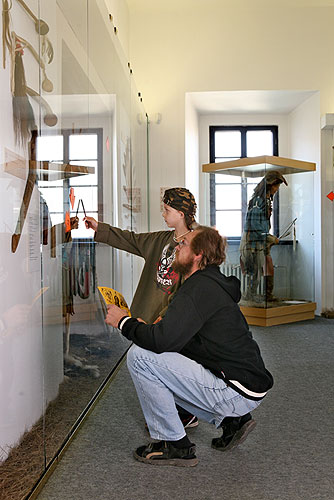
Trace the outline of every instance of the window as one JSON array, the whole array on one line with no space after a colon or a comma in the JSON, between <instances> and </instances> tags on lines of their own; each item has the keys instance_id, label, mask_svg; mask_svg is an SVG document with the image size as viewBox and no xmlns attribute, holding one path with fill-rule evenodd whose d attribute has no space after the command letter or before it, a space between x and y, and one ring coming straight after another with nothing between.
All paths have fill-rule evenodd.
<instances>
[{"instance_id":1,"label":"window","mask_svg":"<svg viewBox=\"0 0 334 500\"><path fill-rule=\"evenodd\" d=\"M85 207L86 214L99 220L103 219L102 209L103 205L102 178L102 129L81 129L80 131L64 130L59 135L45 136L38 137L37 144L37 161L49 161L94 167L96 173L73 177L63 180L38 182L39 189L48 206L52 225L64 222L64 213L69 210L71 217L76 215L79 199L82 199ZM72 238L92 238L94 231L86 229L81 221L78 230L72 230ZM74 189L75 201L72 209L69 198L70 187ZM84 216L82 205L80 204L78 214L80 222Z\"/></svg>"},{"instance_id":2,"label":"window","mask_svg":"<svg viewBox=\"0 0 334 500\"><path fill-rule=\"evenodd\" d=\"M238 176L218 174L210 174L210 224L215 227L230 240L240 240L243 230L248 204L255 187L262 178L242 178ZM278 126L209 126L210 138L210 163L214 163L239 159L243 157L259 156L263 155L278 156ZM274 198L273 217L273 228L274 234L278 234L278 194Z\"/></svg>"}]
</instances>

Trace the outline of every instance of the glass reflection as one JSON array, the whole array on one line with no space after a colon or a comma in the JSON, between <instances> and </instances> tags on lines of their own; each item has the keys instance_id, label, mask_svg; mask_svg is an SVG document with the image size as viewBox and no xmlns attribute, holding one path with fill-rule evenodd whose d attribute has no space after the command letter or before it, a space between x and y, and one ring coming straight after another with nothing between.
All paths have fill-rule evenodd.
<instances>
[{"instance_id":1,"label":"glass reflection","mask_svg":"<svg viewBox=\"0 0 334 500\"><path fill-rule=\"evenodd\" d=\"M0 309L0 394L3 405L0 423L0 456L2 471L15 469L16 480L6 489L7 499L18 497L17 483L22 489L18 496L24 497L66 439L73 426L126 350L129 344L104 323L104 314L97 287L101 283L119 290L130 304L141 264L139 260L94 242L94 232L84 228L83 219L85 214L122 227L143 231L147 230L147 192L146 121L137 119L146 115L130 76L126 58L107 30L98 5L95 1L83 1L80 9L73 9L71 2L60 0L26 2L30 10L44 21L37 25L45 31L39 32L24 5L3 0L5 67L0 74L2 88L6 89L6 119L2 120L1 146L4 153L1 168L1 207L2 221L0 271L1 294ZM10 85L12 75L24 74L27 93L20 96ZM107 48L109 65L99 56L102 46ZM14 464L9 447L18 446ZM29 109L29 121L25 114Z\"/></svg>"}]
</instances>

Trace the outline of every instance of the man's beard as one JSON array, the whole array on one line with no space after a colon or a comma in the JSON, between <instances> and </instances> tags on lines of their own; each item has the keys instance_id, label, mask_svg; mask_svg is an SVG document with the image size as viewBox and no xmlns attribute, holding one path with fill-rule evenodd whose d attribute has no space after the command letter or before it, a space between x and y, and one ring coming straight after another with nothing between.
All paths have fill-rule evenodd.
<instances>
[{"instance_id":1,"label":"man's beard","mask_svg":"<svg viewBox=\"0 0 334 500\"><path fill-rule=\"evenodd\" d=\"M183 262L182 263L176 260L175 259L172 265L172 266L175 272L176 272L182 275L187 275L191 272L193 265L193 260L190 256L189 259L187 261Z\"/></svg>"}]
</instances>

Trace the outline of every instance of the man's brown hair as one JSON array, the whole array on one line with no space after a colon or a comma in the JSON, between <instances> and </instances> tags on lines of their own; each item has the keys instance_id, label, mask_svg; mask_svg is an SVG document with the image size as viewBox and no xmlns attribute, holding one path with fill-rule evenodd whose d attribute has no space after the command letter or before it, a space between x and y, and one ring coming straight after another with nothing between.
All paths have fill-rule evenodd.
<instances>
[{"instance_id":1,"label":"man's brown hair","mask_svg":"<svg viewBox=\"0 0 334 500\"><path fill-rule=\"evenodd\" d=\"M191 241L190 248L196 256L202 253L202 257L199 263L199 269L202 270L211 265L215 265L219 266L225 260L227 243L225 238L220 235L217 230L211 227L203 226L198 226L195 230L194 236Z\"/></svg>"}]
</instances>

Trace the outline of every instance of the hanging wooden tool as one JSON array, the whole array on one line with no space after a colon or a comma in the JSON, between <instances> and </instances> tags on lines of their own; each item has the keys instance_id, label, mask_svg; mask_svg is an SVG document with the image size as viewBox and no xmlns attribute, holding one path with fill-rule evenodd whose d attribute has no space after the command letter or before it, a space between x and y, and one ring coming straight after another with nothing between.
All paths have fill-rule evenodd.
<instances>
[{"instance_id":1,"label":"hanging wooden tool","mask_svg":"<svg viewBox=\"0 0 334 500\"><path fill-rule=\"evenodd\" d=\"M15 232L12 236L12 240L11 249L14 254L19 243L20 237L22 233L24 224L28 210L29 204L37 178L37 174L36 170L37 166L36 157L36 152L37 132L36 130L32 132L31 140L29 146L30 155L29 166L29 171L24 192L19 215L16 227Z\"/></svg>"},{"instance_id":2,"label":"hanging wooden tool","mask_svg":"<svg viewBox=\"0 0 334 500\"><path fill-rule=\"evenodd\" d=\"M14 32L12 32L12 38L18 40L21 44L23 49L26 48L28 49L38 64L41 69L43 74L42 89L46 92L52 92L53 90L53 83L49 79L46 74L46 67L44 62L32 45L25 39Z\"/></svg>"},{"instance_id":3,"label":"hanging wooden tool","mask_svg":"<svg viewBox=\"0 0 334 500\"><path fill-rule=\"evenodd\" d=\"M44 122L47 126L52 127L56 125L58 121L57 115L53 113L53 112L50 106L44 98L37 92L30 88L31 87L26 86L25 89L26 90L26 94L32 98L43 108L45 113L43 119Z\"/></svg>"},{"instance_id":4,"label":"hanging wooden tool","mask_svg":"<svg viewBox=\"0 0 334 500\"><path fill-rule=\"evenodd\" d=\"M38 34L42 35L46 35L49 31L49 27L47 23L41 19L38 19L23 0L17 0L33 20L35 24L35 29Z\"/></svg>"},{"instance_id":5,"label":"hanging wooden tool","mask_svg":"<svg viewBox=\"0 0 334 500\"><path fill-rule=\"evenodd\" d=\"M9 13L12 7L12 0L9 6L8 0L2 0L2 40L3 62L3 68L6 69L6 47L8 48L10 55L12 51L11 41L10 28L9 29L10 23L10 15Z\"/></svg>"}]
</instances>

